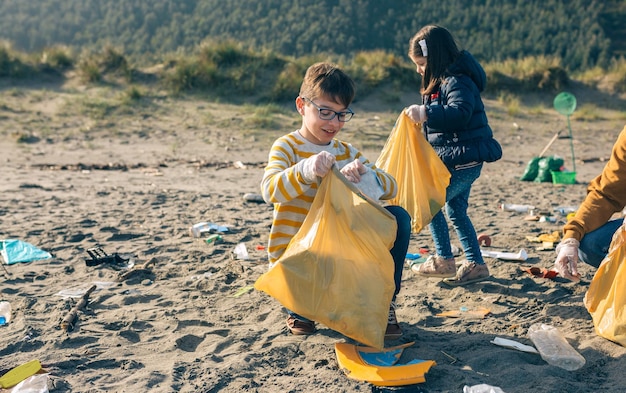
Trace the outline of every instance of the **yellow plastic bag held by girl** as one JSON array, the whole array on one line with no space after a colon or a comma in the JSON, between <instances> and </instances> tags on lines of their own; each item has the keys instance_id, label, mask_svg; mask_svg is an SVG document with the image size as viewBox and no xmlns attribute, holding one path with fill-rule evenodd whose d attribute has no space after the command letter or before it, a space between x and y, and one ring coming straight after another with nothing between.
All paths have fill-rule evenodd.
<instances>
[{"instance_id":1,"label":"yellow plastic bag held by girl","mask_svg":"<svg viewBox=\"0 0 626 393\"><path fill-rule=\"evenodd\" d=\"M395 288L393 277L394 265L390 252L396 237L397 225L394 216L374 201L363 194L334 167L332 171L322 181L310 210L300 229L290 242L284 254L269 271L260 276L255 283L255 288L265 292L276 299L285 307L305 317L320 323L366 345L379 349L383 348L389 307Z\"/></svg>"},{"instance_id":2,"label":"yellow plastic bag held by girl","mask_svg":"<svg viewBox=\"0 0 626 393\"><path fill-rule=\"evenodd\" d=\"M412 228L415 233L419 233L441 209L445 203L446 192L451 176L446 166L422 134L419 124L415 123L402 111L396 122L392 131L385 144L377 161L376 165L395 177L398 184L398 192L395 198L390 200L391 204L400 205L408 211L412 218Z\"/></svg>"},{"instance_id":3,"label":"yellow plastic bag held by girl","mask_svg":"<svg viewBox=\"0 0 626 393\"><path fill-rule=\"evenodd\" d=\"M599 267L594 276L584 299L584 304L591 315L598 335L626 347L626 285L623 284L626 280L626 229L623 224L614 234L608 254Z\"/></svg>"}]
</instances>

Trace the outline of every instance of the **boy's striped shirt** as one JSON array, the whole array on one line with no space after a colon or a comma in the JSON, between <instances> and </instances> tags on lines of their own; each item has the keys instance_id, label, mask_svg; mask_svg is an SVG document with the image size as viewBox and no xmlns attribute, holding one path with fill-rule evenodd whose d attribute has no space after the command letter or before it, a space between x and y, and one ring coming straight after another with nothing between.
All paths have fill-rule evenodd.
<instances>
[{"instance_id":1,"label":"boy's striped shirt","mask_svg":"<svg viewBox=\"0 0 626 393\"><path fill-rule=\"evenodd\" d=\"M337 168L341 168L358 158L364 165L374 171L384 192L380 199L389 199L395 197L397 190L397 185L394 178L368 161L361 153L350 144L335 139L328 145L321 146L313 144L302 137L297 130L282 137L275 141L270 151L261 186L262 195L266 201L274 204L274 216L268 244L270 267L281 257L292 237L296 234L303 222L310 208L318 188L320 179L312 183L307 183L303 176L303 160L323 151L327 151L335 156Z\"/></svg>"}]
</instances>

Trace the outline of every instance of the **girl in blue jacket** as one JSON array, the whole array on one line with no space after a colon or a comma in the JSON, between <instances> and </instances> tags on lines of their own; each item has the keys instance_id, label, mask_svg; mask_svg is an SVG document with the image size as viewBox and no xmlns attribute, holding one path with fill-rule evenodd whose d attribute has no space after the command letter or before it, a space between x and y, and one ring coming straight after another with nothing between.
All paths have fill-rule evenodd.
<instances>
[{"instance_id":1,"label":"girl in blue jacket","mask_svg":"<svg viewBox=\"0 0 626 393\"><path fill-rule=\"evenodd\" d=\"M468 202L472 185L479 176L484 162L494 162L502 157L501 145L493 138L480 94L486 86L486 75L483 68L469 52L459 49L451 33L445 28L434 25L424 26L410 41L409 55L422 79L421 92L423 104L407 107L406 114L417 123L421 123L425 136L451 173L450 183L446 191L446 203L444 208L458 236L466 258L457 269L451 247L448 225L443 210L436 214L429 225L436 251L425 263L413 266L413 270L420 275L430 277L443 277L445 283L455 286L484 280L490 276L488 268L483 260L474 227L467 214Z\"/></svg>"}]
</instances>

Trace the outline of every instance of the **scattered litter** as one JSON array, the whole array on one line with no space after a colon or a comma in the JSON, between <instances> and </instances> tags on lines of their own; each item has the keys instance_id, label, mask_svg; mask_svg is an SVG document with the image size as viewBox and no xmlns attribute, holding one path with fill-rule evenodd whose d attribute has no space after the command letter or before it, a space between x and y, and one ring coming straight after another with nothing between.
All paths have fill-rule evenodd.
<instances>
[{"instance_id":1,"label":"scattered litter","mask_svg":"<svg viewBox=\"0 0 626 393\"><path fill-rule=\"evenodd\" d=\"M570 371L574 371L584 366L586 362L585 358L573 348L559 330L553 326L539 323L535 323L528 328L528 336L535 346L543 359L550 364L564 369Z\"/></svg>"},{"instance_id":2,"label":"scattered litter","mask_svg":"<svg viewBox=\"0 0 626 393\"><path fill-rule=\"evenodd\" d=\"M257 251L262 251L266 249L266 247L262 245L256 245L255 248Z\"/></svg>"},{"instance_id":3,"label":"scattered litter","mask_svg":"<svg viewBox=\"0 0 626 393\"><path fill-rule=\"evenodd\" d=\"M86 266L96 266L102 264L106 264L113 268L117 270L128 269L132 268L134 265L134 260L131 255L125 255L123 256L117 253L109 255L103 249L99 247L95 247L87 250L87 252L90 258L85 258Z\"/></svg>"},{"instance_id":4,"label":"scattered litter","mask_svg":"<svg viewBox=\"0 0 626 393\"><path fill-rule=\"evenodd\" d=\"M212 234L205 239L205 243L209 244L214 243L218 243L222 241L223 239L221 235L217 234Z\"/></svg>"},{"instance_id":5,"label":"scattered litter","mask_svg":"<svg viewBox=\"0 0 626 393\"><path fill-rule=\"evenodd\" d=\"M241 161L236 161L233 163L233 167L236 169L245 169L248 167Z\"/></svg>"},{"instance_id":6,"label":"scattered litter","mask_svg":"<svg viewBox=\"0 0 626 393\"><path fill-rule=\"evenodd\" d=\"M490 313L490 309L484 308L479 308L475 310L471 310L466 307L462 307L458 310L454 310L436 314L436 316L442 317L457 318L481 319Z\"/></svg>"},{"instance_id":7,"label":"scattered litter","mask_svg":"<svg viewBox=\"0 0 626 393\"><path fill-rule=\"evenodd\" d=\"M208 233L212 233L216 232L221 233L228 232L229 228L225 226L218 225L213 223L205 222L199 222L201 223L194 224L189 230L190 235L195 238L199 238Z\"/></svg>"},{"instance_id":8,"label":"scattered litter","mask_svg":"<svg viewBox=\"0 0 626 393\"><path fill-rule=\"evenodd\" d=\"M93 282L87 285L83 285L79 287L71 288L64 289L56 293L55 296L59 296L65 298L79 298L83 296L94 284L97 290L106 289L119 284L115 282Z\"/></svg>"},{"instance_id":9,"label":"scattered litter","mask_svg":"<svg viewBox=\"0 0 626 393\"><path fill-rule=\"evenodd\" d=\"M246 286L240 289L232 296L236 298L254 289L254 286Z\"/></svg>"},{"instance_id":10,"label":"scattered litter","mask_svg":"<svg viewBox=\"0 0 626 393\"><path fill-rule=\"evenodd\" d=\"M526 240L532 242L551 242L555 243L560 241L561 235L560 231L553 231L553 232L549 234L545 233L535 237L533 236L526 236Z\"/></svg>"},{"instance_id":11,"label":"scattered litter","mask_svg":"<svg viewBox=\"0 0 626 393\"><path fill-rule=\"evenodd\" d=\"M535 277L553 279L558 276L558 272L554 270L544 268L534 267L529 267L522 269L524 271Z\"/></svg>"},{"instance_id":12,"label":"scattered litter","mask_svg":"<svg viewBox=\"0 0 626 393\"><path fill-rule=\"evenodd\" d=\"M22 381L16 385L11 389L11 393L49 393L48 384L49 374L47 373L38 374L32 375Z\"/></svg>"},{"instance_id":13,"label":"scattered litter","mask_svg":"<svg viewBox=\"0 0 626 393\"><path fill-rule=\"evenodd\" d=\"M496 337L490 342L496 345L504 347L518 350L524 352L530 353L534 353L538 354L538 351L532 346L522 344L513 340L501 338L500 337Z\"/></svg>"},{"instance_id":14,"label":"scattered litter","mask_svg":"<svg viewBox=\"0 0 626 393\"><path fill-rule=\"evenodd\" d=\"M492 242L492 241L489 235L485 234L479 234L477 238L478 241L480 246L490 247Z\"/></svg>"},{"instance_id":15,"label":"scattered litter","mask_svg":"<svg viewBox=\"0 0 626 393\"><path fill-rule=\"evenodd\" d=\"M428 260L428 258L426 255L422 255L416 259L411 259L407 257L406 262L410 269L414 269L413 268L417 269L419 267L416 265L420 265Z\"/></svg>"},{"instance_id":16,"label":"scattered litter","mask_svg":"<svg viewBox=\"0 0 626 393\"><path fill-rule=\"evenodd\" d=\"M426 262L427 259L429 255L429 250L426 248L420 248L418 253L407 253L405 257L407 265L411 268L412 268L416 265L422 264L422 263Z\"/></svg>"},{"instance_id":17,"label":"scattered litter","mask_svg":"<svg viewBox=\"0 0 626 393\"><path fill-rule=\"evenodd\" d=\"M524 261L528 259L528 255L525 249L522 249L517 253L488 251L481 248L481 256L486 257L495 258L503 260L515 260Z\"/></svg>"},{"instance_id":18,"label":"scattered litter","mask_svg":"<svg viewBox=\"0 0 626 393\"><path fill-rule=\"evenodd\" d=\"M266 203L261 194L250 193L246 193L243 197L244 201L249 202L262 203Z\"/></svg>"},{"instance_id":19,"label":"scattered litter","mask_svg":"<svg viewBox=\"0 0 626 393\"><path fill-rule=\"evenodd\" d=\"M49 259L53 256L49 253L40 249L29 243L20 240L12 239L6 239L1 241L1 248L0 252L4 260L5 264L9 265L21 262L29 262L37 260Z\"/></svg>"},{"instance_id":20,"label":"scattered litter","mask_svg":"<svg viewBox=\"0 0 626 393\"><path fill-rule=\"evenodd\" d=\"M414 260L422 258L426 258L429 255L430 251L429 249L425 247L421 247L418 251L418 253L407 253L405 258L410 260Z\"/></svg>"},{"instance_id":21,"label":"scattered litter","mask_svg":"<svg viewBox=\"0 0 626 393\"><path fill-rule=\"evenodd\" d=\"M6 325L10 322L12 314L12 307L9 301L0 301L0 326Z\"/></svg>"},{"instance_id":22,"label":"scattered litter","mask_svg":"<svg viewBox=\"0 0 626 393\"><path fill-rule=\"evenodd\" d=\"M65 298L78 298L83 296L88 288L75 288L73 289L64 289L56 293L55 296L59 296Z\"/></svg>"},{"instance_id":23,"label":"scattered litter","mask_svg":"<svg viewBox=\"0 0 626 393\"><path fill-rule=\"evenodd\" d=\"M455 363L459 360L453 356L449 354L444 351L440 350L440 352L451 360L450 364L454 364Z\"/></svg>"},{"instance_id":24,"label":"scattered litter","mask_svg":"<svg viewBox=\"0 0 626 393\"><path fill-rule=\"evenodd\" d=\"M553 250L555 249L555 245L554 242L547 241L543 241L541 246L536 248L537 250L544 251Z\"/></svg>"},{"instance_id":25,"label":"scattered litter","mask_svg":"<svg viewBox=\"0 0 626 393\"><path fill-rule=\"evenodd\" d=\"M479 385L474 385L470 387L471 386L465 385L463 388L463 393L505 393L502 389L496 386L492 386L487 384L477 384Z\"/></svg>"},{"instance_id":26,"label":"scattered litter","mask_svg":"<svg viewBox=\"0 0 626 393\"><path fill-rule=\"evenodd\" d=\"M428 257L427 255L411 254L407 254L406 261L407 264L409 268L413 269L413 267L417 267L417 265L419 265L427 261Z\"/></svg>"},{"instance_id":27,"label":"scattered litter","mask_svg":"<svg viewBox=\"0 0 626 393\"><path fill-rule=\"evenodd\" d=\"M520 213L525 213L535 209L535 207L531 205L511 204L501 204L500 206L501 210L506 211L512 211Z\"/></svg>"},{"instance_id":28,"label":"scattered litter","mask_svg":"<svg viewBox=\"0 0 626 393\"><path fill-rule=\"evenodd\" d=\"M193 281L209 278L214 274L211 272L205 272L205 273L198 275L194 275L190 277L190 280L194 280Z\"/></svg>"},{"instance_id":29,"label":"scattered litter","mask_svg":"<svg viewBox=\"0 0 626 393\"><path fill-rule=\"evenodd\" d=\"M233 253L237 256L237 260L238 259L246 260L249 259L249 256L245 243L240 243L235 246Z\"/></svg>"}]
</instances>

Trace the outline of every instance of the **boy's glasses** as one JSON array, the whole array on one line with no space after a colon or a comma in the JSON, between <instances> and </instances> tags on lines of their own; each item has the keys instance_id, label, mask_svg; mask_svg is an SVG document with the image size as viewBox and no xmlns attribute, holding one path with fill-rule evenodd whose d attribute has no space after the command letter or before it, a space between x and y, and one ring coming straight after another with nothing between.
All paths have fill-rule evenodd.
<instances>
[{"instance_id":1,"label":"boy's glasses","mask_svg":"<svg viewBox=\"0 0 626 393\"><path fill-rule=\"evenodd\" d=\"M333 110L327 108L323 108L314 103L313 101L305 97L301 97L310 103L317 108L319 114L319 118L323 120L333 120L336 116L339 122L347 122L351 119L354 113L350 108L346 111L337 112Z\"/></svg>"}]
</instances>

